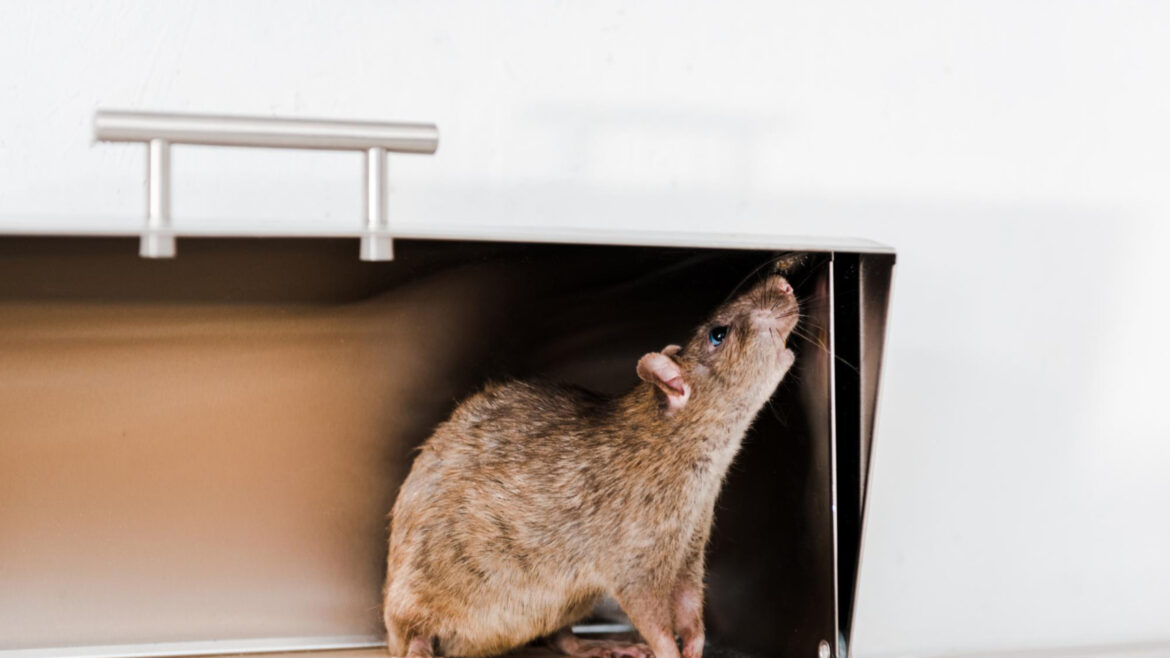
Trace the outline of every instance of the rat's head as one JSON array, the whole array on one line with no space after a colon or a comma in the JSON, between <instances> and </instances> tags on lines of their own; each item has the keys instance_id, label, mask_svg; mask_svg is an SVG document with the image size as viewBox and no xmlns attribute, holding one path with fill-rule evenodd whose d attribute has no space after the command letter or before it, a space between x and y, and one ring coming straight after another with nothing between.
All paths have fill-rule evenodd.
<instances>
[{"instance_id":1,"label":"rat's head","mask_svg":"<svg viewBox=\"0 0 1170 658\"><path fill-rule=\"evenodd\" d=\"M671 345L658 352L647 353L639 361L637 371L640 378L656 386L666 415L672 415L685 408L701 407L706 410L724 407L749 409L753 416L769 397L794 361L794 354L787 346L788 339L799 319L799 307L791 286L783 276L771 275L721 305L694 333L685 346Z\"/></svg>"}]
</instances>

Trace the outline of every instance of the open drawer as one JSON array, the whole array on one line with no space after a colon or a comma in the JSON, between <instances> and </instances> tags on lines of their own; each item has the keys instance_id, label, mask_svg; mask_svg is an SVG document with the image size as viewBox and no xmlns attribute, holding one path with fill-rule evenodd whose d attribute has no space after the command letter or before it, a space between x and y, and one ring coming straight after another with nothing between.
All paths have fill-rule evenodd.
<instances>
[{"instance_id":1,"label":"open drawer","mask_svg":"<svg viewBox=\"0 0 1170 658\"><path fill-rule=\"evenodd\" d=\"M182 254L173 260L139 259L133 236L0 236L0 656L123 656L346 649L335 656L381 655L380 591L384 574L387 514L417 446L460 399L491 378L540 376L616 393L634 384L637 357L683 337L743 279L778 254L807 253L790 277L805 305L797 364L749 434L720 499L709 555L707 615L710 650L762 655L843 655L850 623L893 254L877 244L606 234L448 235L397 237L396 261L360 262L345 238L182 238Z\"/></svg>"}]
</instances>

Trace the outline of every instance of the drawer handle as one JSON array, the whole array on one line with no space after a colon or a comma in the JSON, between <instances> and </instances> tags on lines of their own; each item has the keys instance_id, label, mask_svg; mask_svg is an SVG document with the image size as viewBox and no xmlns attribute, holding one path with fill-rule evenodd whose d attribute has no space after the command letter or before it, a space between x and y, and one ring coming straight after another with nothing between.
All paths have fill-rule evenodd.
<instances>
[{"instance_id":1,"label":"drawer handle","mask_svg":"<svg viewBox=\"0 0 1170 658\"><path fill-rule=\"evenodd\" d=\"M438 148L438 130L434 124L250 117L98 110L94 118L95 140L110 142L139 142L147 144L147 218L140 245L140 255L149 258L171 258L176 252L170 205L170 146L174 144L359 151L364 152L364 222L360 253L361 260L384 261L393 260L393 244L389 234L387 152L433 154Z\"/></svg>"}]
</instances>

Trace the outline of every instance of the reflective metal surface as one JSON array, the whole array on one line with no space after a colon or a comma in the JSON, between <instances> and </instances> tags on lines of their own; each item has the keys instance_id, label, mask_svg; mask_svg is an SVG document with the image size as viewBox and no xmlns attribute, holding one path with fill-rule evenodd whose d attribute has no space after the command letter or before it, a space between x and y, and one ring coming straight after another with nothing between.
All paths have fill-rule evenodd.
<instances>
[{"instance_id":1,"label":"reflective metal surface","mask_svg":"<svg viewBox=\"0 0 1170 658\"><path fill-rule=\"evenodd\" d=\"M392 239L388 233L388 207L387 152L434 154L438 145L438 130L433 124L366 122L158 113L98 110L94 119L94 137L99 141L147 143L147 220L140 238L140 255L149 258L174 258L176 236L171 226L170 188L171 184L170 147L174 143L230 146L341 150L360 150L365 152L363 185L365 218L360 247L360 259L368 261L387 261L393 258Z\"/></svg>"},{"instance_id":2,"label":"reflective metal surface","mask_svg":"<svg viewBox=\"0 0 1170 658\"><path fill-rule=\"evenodd\" d=\"M365 201L364 206L366 229L372 234L364 235L361 239L361 259L367 261L393 260L393 247L391 237L385 232L389 230L388 213L388 190L387 157L383 147L374 147L367 150L364 159L365 174L363 180Z\"/></svg>"},{"instance_id":3,"label":"reflective metal surface","mask_svg":"<svg viewBox=\"0 0 1170 658\"><path fill-rule=\"evenodd\" d=\"M892 273L895 257L891 254L837 253L834 257L834 327L836 460L838 554L837 563L840 628L845 645L851 642L862 541L867 484L874 433L874 425Z\"/></svg>"},{"instance_id":4,"label":"reflective metal surface","mask_svg":"<svg viewBox=\"0 0 1170 658\"><path fill-rule=\"evenodd\" d=\"M857 295L858 307L859 385L858 451L857 470L841 477L851 477L857 484L857 522L856 537L852 539L850 561L846 566L854 573L854 579L847 589L847 598L840 604L844 619L841 629L848 641L852 642L857 600L856 575L859 571L863 554L865 530L865 514L868 502L868 485L873 453L880 383L894 268L896 257L892 254L859 254L858 258Z\"/></svg>"},{"instance_id":5,"label":"reflective metal surface","mask_svg":"<svg viewBox=\"0 0 1170 658\"><path fill-rule=\"evenodd\" d=\"M170 143L163 139L151 139L147 145L147 228L149 232L142 236L140 243L140 255L149 258L168 258L175 256L175 236L167 232L171 227L171 164Z\"/></svg>"},{"instance_id":6,"label":"reflective metal surface","mask_svg":"<svg viewBox=\"0 0 1170 658\"><path fill-rule=\"evenodd\" d=\"M438 146L438 129L433 123L381 122L167 113L112 110L98 110L94 117L94 137L100 141L145 142L161 138L175 144L194 144L227 146L364 151L377 146L389 152L434 154Z\"/></svg>"},{"instance_id":7,"label":"reflective metal surface","mask_svg":"<svg viewBox=\"0 0 1170 658\"><path fill-rule=\"evenodd\" d=\"M874 435L880 379L895 258L893 254L866 254L860 256L859 284L861 357L862 378L861 383L862 412L861 417L861 470L860 474L861 500L864 509L866 498L866 487Z\"/></svg>"}]
</instances>

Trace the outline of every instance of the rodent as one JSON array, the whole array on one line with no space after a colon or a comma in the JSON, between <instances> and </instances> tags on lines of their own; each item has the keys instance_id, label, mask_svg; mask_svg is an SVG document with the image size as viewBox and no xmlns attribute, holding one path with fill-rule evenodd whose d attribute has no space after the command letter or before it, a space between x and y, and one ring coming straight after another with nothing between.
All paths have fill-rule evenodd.
<instances>
[{"instance_id":1,"label":"rodent","mask_svg":"<svg viewBox=\"0 0 1170 658\"><path fill-rule=\"evenodd\" d=\"M703 650L704 549L710 533L716 498L747 429L796 359L786 343L799 318L799 305L788 281L774 272L718 307L685 344L642 355L635 368L640 383L623 395L608 398L575 386L517 381L489 385L460 404L423 444L392 508L384 608L389 654L414 658L487 656L501 653L542 637L565 654L598 658L675 658L682 657L700 658ZM646 644L577 639L570 625L586 616L604 594L617 599Z\"/></svg>"}]
</instances>

